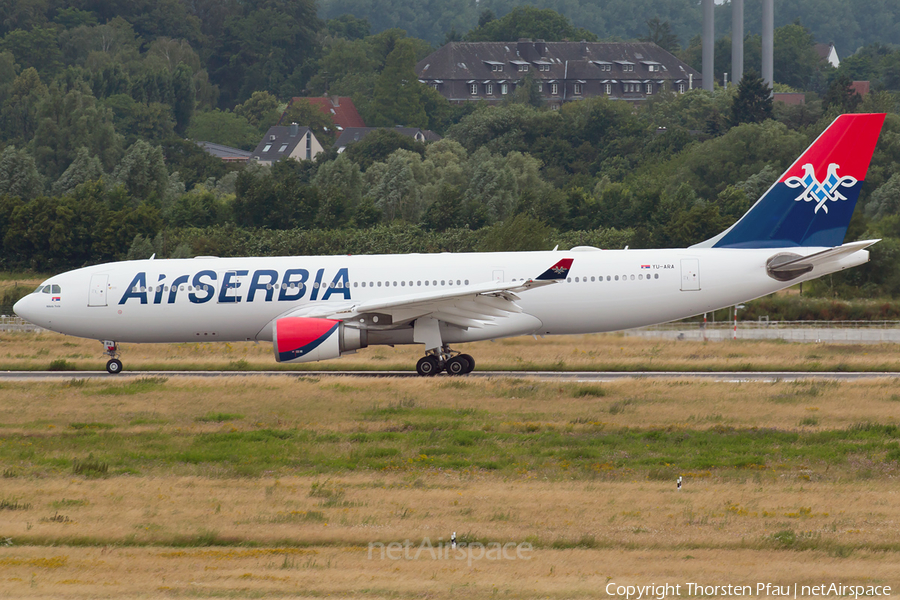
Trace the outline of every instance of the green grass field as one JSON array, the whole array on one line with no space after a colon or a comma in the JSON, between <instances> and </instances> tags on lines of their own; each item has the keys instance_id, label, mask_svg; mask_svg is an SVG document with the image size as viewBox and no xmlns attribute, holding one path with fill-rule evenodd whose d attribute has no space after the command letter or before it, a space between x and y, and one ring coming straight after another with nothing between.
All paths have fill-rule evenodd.
<instances>
[{"instance_id":1,"label":"green grass field","mask_svg":"<svg viewBox=\"0 0 900 600\"><path fill-rule=\"evenodd\" d=\"M12 598L334 597L395 598L433 597L592 598L609 583L794 584L898 585L900 504L893 501L900 464L900 396L894 376L865 381L727 382L636 378L593 384L497 378L188 377L151 377L128 373L110 378L0 384L0 588ZM617 361L702 361L769 362L759 349L839 358L842 348L752 344L654 345L613 336L568 340L542 340L535 347L514 339L492 345L498 364L534 351L540 361L618 346ZM465 543L528 545L529 560L458 561L422 555L393 560L369 553L369 544L444 544L454 530ZM80 349L64 336L11 336L43 361ZM264 360L253 346L220 346L213 360ZM177 361L207 348L153 347ZM887 360L887 350L878 349L874 360Z\"/></svg>"}]
</instances>

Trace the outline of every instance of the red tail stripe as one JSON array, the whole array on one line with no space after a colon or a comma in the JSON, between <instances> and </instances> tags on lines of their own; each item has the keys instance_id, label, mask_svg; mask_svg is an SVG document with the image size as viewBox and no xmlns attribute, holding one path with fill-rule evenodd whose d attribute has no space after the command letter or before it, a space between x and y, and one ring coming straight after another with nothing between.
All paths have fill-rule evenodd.
<instances>
[{"instance_id":1,"label":"red tail stripe","mask_svg":"<svg viewBox=\"0 0 900 600\"><path fill-rule=\"evenodd\" d=\"M874 148L886 116L885 114L846 114L838 117L787 171L779 181L783 182L791 176L804 177L803 165L812 164L818 178L823 179L830 163L836 163L840 167L838 174L842 176L850 175L860 181L865 179Z\"/></svg>"}]
</instances>

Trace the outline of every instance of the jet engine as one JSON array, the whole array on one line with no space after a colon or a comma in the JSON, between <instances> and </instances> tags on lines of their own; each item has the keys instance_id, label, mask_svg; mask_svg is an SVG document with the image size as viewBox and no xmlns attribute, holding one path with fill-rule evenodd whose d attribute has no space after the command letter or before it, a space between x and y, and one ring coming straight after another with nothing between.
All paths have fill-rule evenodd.
<instances>
[{"instance_id":1,"label":"jet engine","mask_svg":"<svg viewBox=\"0 0 900 600\"><path fill-rule=\"evenodd\" d=\"M273 325L273 343L276 361L296 363L309 362L332 359L367 346L367 331L348 327L343 321L330 319L297 317L285 317L275 321Z\"/></svg>"}]
</instances>

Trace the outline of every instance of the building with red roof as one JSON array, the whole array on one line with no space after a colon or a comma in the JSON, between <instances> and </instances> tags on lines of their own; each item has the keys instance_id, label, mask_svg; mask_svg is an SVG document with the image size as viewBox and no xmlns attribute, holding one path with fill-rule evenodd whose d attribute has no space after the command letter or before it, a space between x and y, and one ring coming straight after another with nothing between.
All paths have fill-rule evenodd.
<instances>
[{"instance_id":1,"label":"building with red roof","mask_svg":"<svg viewBox=\"0 0 900 600\"><path fill-rule=\"evenodd\" d=\"M348 128L365 127L365 123L359 114L351 98L350 97L326 96L320 97L305 97L307 98L296 97L292 98L288 105L288 109L294 101L305 100L314 105L320 108L321 111L331 117L338 131L342 131Z\"/></svg>"},{"instance_id":2,"label":"building with red roof","mask_svg":"<svg viewBox=\"0 0 900 600\"><path fill-rule=\"evenodd\" d=\"M870 81L853 81L851 85L851 89L857 93L860 97L865 98L868 94L870 90Z\"/></svg>"}]
</instances>

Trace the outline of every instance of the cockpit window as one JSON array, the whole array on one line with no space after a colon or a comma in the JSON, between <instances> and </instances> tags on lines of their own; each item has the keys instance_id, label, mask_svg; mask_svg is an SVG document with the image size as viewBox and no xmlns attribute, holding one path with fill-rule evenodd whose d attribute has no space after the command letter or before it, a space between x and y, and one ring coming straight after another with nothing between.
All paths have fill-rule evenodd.
<instances>
[{"instance_id":1,"label":"cockpit window","mask_svg":"<svg viewBox=\"0 0 900 600\"><path fill-rule=\"evenodd\" d=\"M61 292L61 286L55 284L51 286L51 290L53 294L60 294Z\"/></svg>"},{"instance_id":2,"label":"cockpit window","mask_svg":"<svg viewBox=\"0 0 900 600\"><path fill-rule=\"evenodd\" d=\"M49 285L45 285L42 290L41 289L42 293L47 294L51 293L51 286Z\"/></svg>"}]
</instances>

